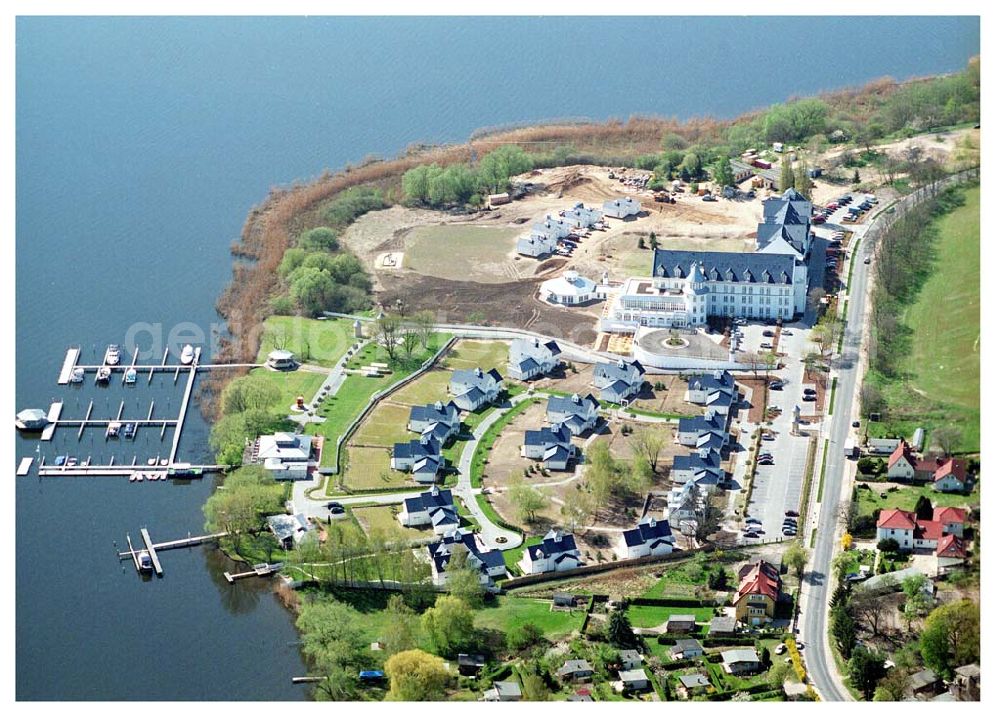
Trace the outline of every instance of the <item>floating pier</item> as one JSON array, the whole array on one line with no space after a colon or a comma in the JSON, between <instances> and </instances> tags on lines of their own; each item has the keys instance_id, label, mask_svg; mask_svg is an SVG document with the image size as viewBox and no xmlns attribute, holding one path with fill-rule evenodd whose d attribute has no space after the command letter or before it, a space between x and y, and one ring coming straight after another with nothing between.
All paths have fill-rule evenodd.
<instances>
[{"instance_id":1,"label":"floating pier","mask_svg":"<svg viewBox=\"0 0 1000 719\"><path fill-rule=\"evenodd\" d=\"M168 460L170 464L173 464L176 456L183 425L191 395L196 374L199 364L201 353L201 348L199 347L194 350L194 358L190 366L190 372L186 388L182 399L180 412L175 426L173 439L171 449Z\"/></svg>"},{"instance_id":2,"label":"floating pier","mask_svg":"<svg viewBox=\"0 0 1000 719\"><path fill-rule=\"evenodd\" d=\"M150 556L154 570L158 576L162 576L163 572L155 547L146 528L142 528L140 531L143 541Z\"/></svg>"},{"instance_id":3,"label":"floating pier","mask_svg":"<svg viewBox=\"0 0 1000 719\"><path fill-rule=\"evenodd\" d=\"M30 470L32 464L35 458L32 457L23 457L20 461L17 471L17 476L26 476Z\"/></svg>"},{"instance_id":4,"label":"floating pier","mask_svg":"<svg viewBox=\"0 0 1000 719\"><path fill-rule=\"evenodd\" d=\"M63 402L60 401L52 403L47 415L47 422L49 423L43 430L41 436L41 441L47 441L51 439L56 429L63 406Z\"/></svg>"},{"instance_id":5,"label":"floating pier","mask_svg":"<svg viewBox=\"0 0 1000 719\"><path fill-rule=\"evenodd\" d=\"M71 375L79 358L80 352L80 348L69 348L67 352L57 381L61 386L69 383Z\"/></svg>"}]
</instances>

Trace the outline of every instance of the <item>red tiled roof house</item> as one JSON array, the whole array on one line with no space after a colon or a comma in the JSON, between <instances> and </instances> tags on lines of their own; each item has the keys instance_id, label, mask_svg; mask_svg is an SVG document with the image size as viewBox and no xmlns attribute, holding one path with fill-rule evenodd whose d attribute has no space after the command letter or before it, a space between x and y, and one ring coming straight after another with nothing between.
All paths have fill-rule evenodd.
<instances>
[{"instance_id":1,"label":"red tiled roof house","mask_svg":"<svg viewBox=\"0 0 1000 719\"><path fill-rule=\"evenodd\" d=\"M918 519L915 513L897 509L889 509L881 510L877 524L877 540L893 539L897 541L901 549L909 550L916 549L937 549L940 542L947 535L956 535L961 537L964 531L966 517L965 510L956 508L940 508L935 508L933 519L929 520Z\"/></svg>"},{"instance_id":2,"label":"red tiled roof house","mask_svg":"<svg viewBox=\"0 0 1000 719\"><path fill-rule=\"evenodd\" d=\"M737 620L751 626L770 622L773 618L781 590L781 579L777 568L765 561L761 560L753 564L746 565L739 570L739 585L735 598L735 616Z\"/></svg>"},{"instance_id":3,"label":"red tiled roof house","mask_svg":"<svg viewBox=\"0 0 1000 719\"><path fill-rule=\"evenodd\" d=\"M896 480L910 481L914 479L917 464L917 460L913 455L907 442L904 439L895 449L887 461L887 472L889 479Z\"/></svg>"},{"instance_id":4,"label":"red tiled roof house","mask_svg":"<svg viewBox=\"0 0 1000 719\"><path fill-rule=\"evenodd\" d=\"M936 491L949 492L959 492L967 490L967 477L966 464L964 460L954 458L950 458L938 467L935 472L933 478L934 481L933 486Z\"/></svg>"}]
</instances>

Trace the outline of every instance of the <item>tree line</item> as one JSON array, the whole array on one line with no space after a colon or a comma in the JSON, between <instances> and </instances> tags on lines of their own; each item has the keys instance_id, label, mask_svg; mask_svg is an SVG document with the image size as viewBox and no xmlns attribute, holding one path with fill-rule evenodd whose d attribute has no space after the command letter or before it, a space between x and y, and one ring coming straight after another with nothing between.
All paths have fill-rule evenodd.
<instances>
[{"instance_id":1,"label":"tree line","mask_svg":"<svg viewBox=\"0 0 1000 719\"><path fill-rule=\"evenodd\" d=\"M483 156L477 165L455 164L443 167L437 164L419 165L405 172L401 179L404 198L410 204L434 207L444 207L468 205L477 206L482 204L483 195L505 191L510 188L510 177L530 171L534 166L531 156L523 149L514 145L505 145Z\"/></svg>"}]
</instances>

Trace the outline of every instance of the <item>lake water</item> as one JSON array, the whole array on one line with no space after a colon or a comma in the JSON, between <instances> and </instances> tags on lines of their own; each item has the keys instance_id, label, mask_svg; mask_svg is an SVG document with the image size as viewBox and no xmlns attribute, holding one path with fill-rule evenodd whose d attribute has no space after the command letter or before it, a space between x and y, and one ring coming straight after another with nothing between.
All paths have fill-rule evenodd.
<instances>
[{"instance_id":1,"label":"lake water","mask_svg":"<svg viewBox=\"0 0 1000 719\"><path fill-rule=\"evenodd\" d=\"M639 114L727 116L799 95L891 75L899 77L954 71L980 50L978 18L814 18L563 19L221 19L19 18L17 24L16 407L46 407L55 397L66 400L65 418L81 417L93 397L95 417L112 415L124 398L127 414L144 416L151 396L164 416L176 413L182 389L168 378L134 388L58 387L55 382L67 345L77 344L94 360L106 344L136 337L142 350L208 337L220 327L213 305L230 274L229 248L249 210L271 188L375 153L392 155L413 141L461 141L478 127L569 117L609 118ZM16 479L16 690L18 699L300 699L307 694L288 679L305 671L291 617L261 583L226 584L219 555L200 548L164 553L165 577L145 583L115 558L115 543L146 525L158 541L202 530L201 506L212 487L211 479L180 486L166 482L131 484L121 478ZM113 451L101 436L63 430L43 453L109 458ZM194 412L185 429L179 456L197 461L208 457L206 424ZM156 453L159 435L146 430L133 453ZM18 439L17 457L34 454L37 442Z\"/></svg>"}]
</instances>

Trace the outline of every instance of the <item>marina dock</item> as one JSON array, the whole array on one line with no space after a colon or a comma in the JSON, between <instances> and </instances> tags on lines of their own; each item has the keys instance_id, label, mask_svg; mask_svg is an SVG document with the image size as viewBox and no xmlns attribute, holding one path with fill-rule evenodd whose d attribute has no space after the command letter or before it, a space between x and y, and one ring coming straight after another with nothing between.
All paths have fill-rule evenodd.
<instances>
[{"instance_id":1,"label":"marina dock","mask_svg":"<svg viewBox=\"0 0 1000 719\"><path fill-rule=\"evenodd\" d=\"M183 398L181 404L181 408L174 431L171 450L168 458L170 463L174 462L190 398L201 354L201 348L199 347L194 350L194 358L191 364L191 370Z\"/></svg>"},{"instance_id":2,"label":"marina dock","mask_svg":"<svg viewBox=\"0 0 1000 719\"><path fill-rule=\"evenodd\" d=\"M30 470L32 464L35 458L32 457L23 457L20 461L17 471L17 476L26 476Z\"/></svg>"},{"instance_id":3,"label":"marina dock","mask_svg":"<svg viewBox=\"0 0 1000 719\"><path fill-rule=\"evenodd\" d=\"M80 348L70 348L67 351L57 382L61 385L68 384L73 370L79 358L80 352Z\"/></svg>"},{"instance_id":4,"label":"marina dock","mask_svg":"<svg viewBox=\"0 0 1000 719\"><path fill-rule=\"evenodd\" d=\"M277 563L271 564L261 563L254 566L252 570L233 574L229 572L224 573L226 580L231 584L240 579L252 577L263 577L268 576L278 571L283 567L283 563Z\"/></svg>"},{"instance_id":5,"label":"marina dock","mask_svg":"<svg viewBox=\"0 0 1000 719\"><path fill-rule=\"evenodd\" d=\"M43 430L41 436L41 441L46 441L51 440L57 426L63 407L63 402L60 401L52 403L47 415L47 422L49 423Z\"/></svg>"},{"instance_id":6,"label":"marina dock","mask_svg":"<svg viewBox=\"0 0 1000 719\"><path fill-rule=\"evenodd\" d=\"M226 536L228 532L222 532L198 536L191 536L177 540L157 543L153 542L147 528L141 528L140 532L146 550L149 554L156 576L162 576L163 571L158 552L166 551L179 548L196 546L208 542L215 541ZM117 553L119 560L132 559L137 572L141 571L138 556L139 552L135 549L131 542L130 536L126 533L126 541L130 550Z\"/></svg>"}]
</instances>

